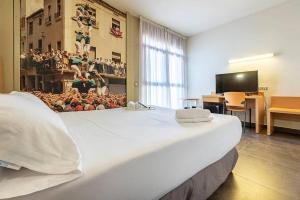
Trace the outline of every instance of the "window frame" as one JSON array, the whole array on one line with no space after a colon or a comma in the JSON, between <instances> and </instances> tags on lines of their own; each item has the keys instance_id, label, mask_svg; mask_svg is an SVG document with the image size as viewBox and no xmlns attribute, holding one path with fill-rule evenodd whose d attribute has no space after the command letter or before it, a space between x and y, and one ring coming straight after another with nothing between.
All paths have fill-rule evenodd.
<instances>
[{"instance_id":1,"label":"window frame","mask_svg":"<svg viewBox=\"0 0 300 200\"><path fill-rule=\"evenodd\" d=\"M33 25L34 25L33 21L30 21L28 27L29 25L28 29L28 33L29 35L33 35Z\"/></svg>"}]
</instances>

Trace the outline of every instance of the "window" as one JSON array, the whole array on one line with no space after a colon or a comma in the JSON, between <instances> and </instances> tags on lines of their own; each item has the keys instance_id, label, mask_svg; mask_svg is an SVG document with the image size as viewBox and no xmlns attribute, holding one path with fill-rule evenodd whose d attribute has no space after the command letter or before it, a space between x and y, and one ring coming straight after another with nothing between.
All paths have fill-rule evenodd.
<instances>
[{"instance_id":1,"label":"window","mask_svg":"<svg viewBox=\"0 0 300 200\"><path fill-rule=\"evenodd\" d=\"M33 33L33 22L29 22L29 35L32 35Z\"/></svg>"},{"instance_id":2,"label":"window","mask_svg":"<svg viewBox=\"0 0 300 200\"><path fill-rule=\"evenodd\" d=\"M51 48L51 44L48 44L48 52L51 52L52 46Z\"/></svg>"},{"instance_id":3,"label":"window","mask_svg":"<svg viewBox=\"0 0 300 200\"><path fill-rule=\"evenodd\" d=\"M114 61L116 63L120 63L121 61L121 54L120 53L112 52L112 61Z\"/></svg>"},{"instance_id":4,"label":"window","mask_svg":"<svg viewBox=\"0 0 300 200\"><path fill-rule=\"evenodd\" d=\"M29 50L32 50L33 48L33 43L29 43Z\"/></svg>"},{"instance_id":5,"label":"window","mask_svg":"<svg viewBox=\"0 0 300 200\"><path fill-rule=\"evenodd\" d=\"M20 23L21 29L24 29L25 27L25 17L22 17Z\"/></svg>"},{"instance_id":6,"label":"window","mask_svg":"<svg viewBox=\"0 0 300 200\"><path fill-rule=\"evenodd\" d=\"M112 27L114 30L118 30L116 29L120 30L120 21L116 20L117 19L112 19Z\"/></svg>"},{"instance_id":7,"label":"window","mask_svg":"<svg viewBox=\"0 0 300 200\"><path fill-rule=\"evenodd\" d=\"M25 43L23 41L21 47L21 52L23 53L25 50Z\"/></svg>"},{"instance_id":8,"label":"window","mask_svg":"<svg viewBox=\"0 0 300 200\"><path fill-rule=\"evenodd\" d=\"M48 5L48 17L47 21L50 22L51 22L51 5Z\"/></svg>"},{"instance_id":9,"label":"window","mask_svg":"<svg viewBox=\"0 0 300 200\"><path fill-rule=\"evenodd\" d=\"M61 16L61 0L57 0L57 9L56 7L57 11L55 15L56 19L57 18Z\"/></svg>"},{"instance_id":10,"label":"window","mask_svg":"<svg viewBox=\"0 0 300 200\"><path fill-rule=\"evenodd\" d=\"M41 53L43 49L42 43L42 39L39 39L38 42L38 49Z\"/></svg>"},{"instance_id":11,"label":"window","mask_svg":"<svg viewBox=\"0 0 300 200\"><path fill-rule=\"evenodd\" d=\"M61 46L61 41L58 41L57 44L57 50L61 50L62 49Z\"/></svg>"},{"instance_id":12,"label":"window","mask_svg":"<svg viewBox=\"0 0 300 200\"><path fill-rule=\"evenodd\" d=\"M95 9L91 7L90 7L88 12L89 12L90 15L94 17L96 17L96 9Z\"/></svg>"},{"instance_id":13,"label":"window","mask_svg":"<svg viewBox=\"0 0 300 200\"><path fill-rule=\"evenodd\" d=\"M93 47L93 45L90 49L89 57L95 59L96 59L96 47Z\"/></svg>"},{"instance_id":14,"label":"window","mask_svg":"<svg viewBox=\"0 0 300 200\"><path fill-rule=\"evenodd\" d=\"M39 25L42 25L42 18L40 16L39 21Z\"/></svg>"},{"instance_id":15,"label":"window","mask_svg":"<svg viewBox=\"0 0 300 200\"><path fill-rule=\"evenodd\" d=\"M142 47L141 52L141 101L145 104L173 108L179 108L183 107L183 100L186 96L186 72L185 65L186 67L185 54L185 39L161 26L152 23L145 20L141 20Z\"/></svg>"},{"instance_id":16,"label":"window","mask_svg":"<svg viewBox=\"0 0 300 200\"><path fill-rule=\"evenodd\" d=\"M89 13L91 17L91 22L93 26L96 26L96 9L90 7L88 13L89 11Z\"/></svg>"}]
</instances>

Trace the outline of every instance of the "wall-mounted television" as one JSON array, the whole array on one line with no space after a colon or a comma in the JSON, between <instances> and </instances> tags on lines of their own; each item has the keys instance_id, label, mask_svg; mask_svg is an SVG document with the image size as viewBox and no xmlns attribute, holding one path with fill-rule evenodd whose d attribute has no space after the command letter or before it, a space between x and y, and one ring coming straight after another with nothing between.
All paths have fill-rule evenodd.
<instances>
[{"instance_id":1,"label":"wall-mounted television","mask_svg":"<svg viewBox=\"0 0 300 200\"><path fill-rule=\"evenodd\" d=\"M249 71L245 72L232 73L222 74L217 74L216 77L216 93L220 94L226 92L241 92L254 93L258 92L258 71Z\"/></svg>"}]
</instances>

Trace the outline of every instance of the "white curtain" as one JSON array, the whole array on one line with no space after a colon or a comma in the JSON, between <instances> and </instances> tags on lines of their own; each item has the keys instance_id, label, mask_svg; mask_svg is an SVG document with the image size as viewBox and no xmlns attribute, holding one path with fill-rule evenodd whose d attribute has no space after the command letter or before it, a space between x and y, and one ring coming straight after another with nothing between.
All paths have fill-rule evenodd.
<instances>
[{"instance_id":1,"label":"white curtain","mask_svg":"<svg viewBox=\"0 0 300 200\"><path fill-rule=\"evenodd\" d=\"M140 99L144 104L153 105L171 108L181 108L183 105L183 100L186 96L186 60L185 56L186 54L185 50L186 44L185 38L161 26L142 18L141 17L140 30L141 49L140 56Z\"/></svg>"}]
</instances>

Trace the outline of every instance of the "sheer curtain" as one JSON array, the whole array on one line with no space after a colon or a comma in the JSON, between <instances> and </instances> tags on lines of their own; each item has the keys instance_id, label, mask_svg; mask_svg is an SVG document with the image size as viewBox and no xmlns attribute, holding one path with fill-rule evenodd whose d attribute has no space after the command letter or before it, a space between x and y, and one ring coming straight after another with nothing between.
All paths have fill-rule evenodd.
<instances>
[{"instance_id":1,"label":"sheer curtain","mask_svg":"<svg viewBox=\"0 0 300 200\"><path fill-rule=\"evenodd\" d=\"M141 17L140 30L141 49L140 56L140 100L145 104L173 108L179 108L183 106L183 100L186 96L186 63L185 52L186 42L183 37L163 27Z\"/></svg>"}]
</instances>

